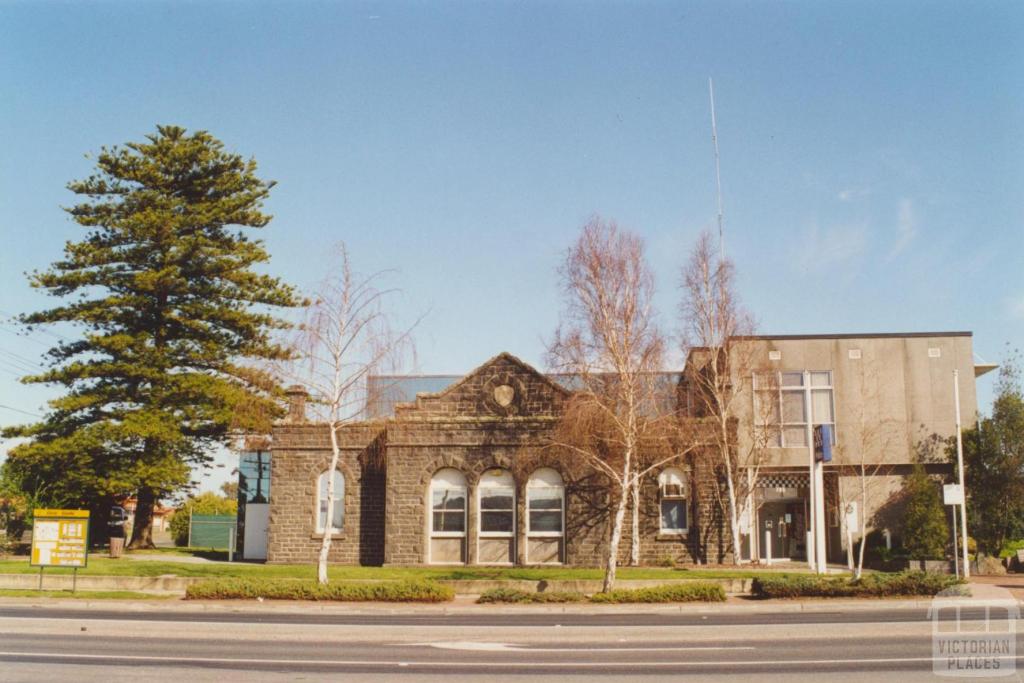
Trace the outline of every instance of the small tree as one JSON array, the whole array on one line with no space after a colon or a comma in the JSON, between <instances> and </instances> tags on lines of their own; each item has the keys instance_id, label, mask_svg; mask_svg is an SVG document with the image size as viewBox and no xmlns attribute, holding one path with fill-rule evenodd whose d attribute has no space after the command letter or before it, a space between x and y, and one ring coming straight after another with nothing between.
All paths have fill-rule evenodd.
<instances>
[{"instance_id":1,"label":"small tree","mask_svg":"<svg viewBox=\"0 0 1024 683\"><path fill-rule=\"evenodd\" d=\"M923 464L917 462L904 485L906 501L903 530L903 544L910 558L920 560L941 559L946 556L945 550L949 532L937 484L927 473Z\"/></svg>"},{"instance_id":2,"label":"small tree","mask_svg":"<svg viewBox=\"0 0 1024 683\"><path fill-rule=\"evenodd\" d=\"M345 245L341 244L338 249L339 256L333 271L318 287L305 311L305 320L299 329L293 348L297 361L279 369L279 373L292 381L299 381L310 391L313 417L328 426L331 448L331 457L328 470L326 498L326 517L318 560L318 582L328 584L327 564L332 538L334 507L337 503L333 473L337 470L341 455L340 431L346 423L358 419L366 401L366 381L369 374L395 368L412 351L411 334L414 325L396 332L383 308L384 299L397 290L381 290L375 287L383 272L362 278L353 272Z\"/></svg>"},{"instance_id":3,"label":"small tree","mask_svg":"<svg viewBox=\"0 0 1024 683\"><path fill-rule=\"evenodd\" d=\"M857 395L856 405L847 407L848 426L835 448L836 463L856 471L856 485L839 487L840 511L855 503L859 507L860 543L855 556L853 533L845 516L842 524L846 534L848 564L858 579L862 576L868 536L872 531L876 513L890 498L890 490L886 478L880 475L890 473L891 465L884 463L884 455L903 434L901 425L879 411L879 373L865 362L859 372L847 372L848 389ZM924 457L928 454L918 453Z\"/></svg>"},{"instance_id":4,"label":"small tree","mask_svg":"<svg viewBox=\"0 0 1024 683\"><path fill-rule=\"evenodd\" d=\"M1021 387L1019 352L1010 350L1001 365L991 416L981 420L976 427L965 430L963 434L964 461L971 536L976 538L981 549L997 557L1007 540L1014 540L1024 536L1024 392ZM956 462L955 441L947 448L950 462Z\"/></svg>"},{"instance_id":5,"label":"small tree","mask_svg":"<svg viewBox=\"0 0 1024 683\"><path fill-rule=\"evenodd\" d=\"M569 250L560 271L566 306L559 327L549 348L549 365L573 377L577 386L551 442L567 456L583 462L606 478L611 511L610 535L606 549L603 591L610 591L614 586L625 515L634 500L631 558L639 558L639 485L644 476L686 452L670 447L668 422L674 418L674 405L667 409L660 377L665 341L653 318L653 278L644 257L642 240L636 236L596 217L585 224L577 240Z\"/></svg>"},{"instance_id":6,"label":"small tree","mask_svg":"<svg viewBox=\"0 0 1024 683\"><path fill-rule=\"evenodd\" d=\"M184 546L188 544L191 518L192 514L209 515L224 515L237 514L237 500L216 494L212 492L205 492L196 496L190 497L176 508L169 525L169 532L176 546Z\"/></svg>"},{"instance_id":7,"label":"small tree","mask_svg":"<svg viewBox=\"0 0 1024 683\"><path fill-rule=\"evenodd\" d=\"M715 468L723 474L726 499L720 503L728 518L734 564L741 561L741 517L754 511L755 485L768 448L778 436L777 375L773 372L762 372L755 359L755 346L746 338L753 334L755 327L752 316L740 305L735 286L735 272L732 263L715 252L711 235L705 231L700 236L682 272L680 312L684 329L684 344L689 360L685 380L690 388L689 399L695 404L691 411L714 422L707 451ZM752 419L741 419L741 405L753 405ZM747 430L741 441L739 429ZM755 375L759 383L754 387Z\"/></svg>"}]
</instances>

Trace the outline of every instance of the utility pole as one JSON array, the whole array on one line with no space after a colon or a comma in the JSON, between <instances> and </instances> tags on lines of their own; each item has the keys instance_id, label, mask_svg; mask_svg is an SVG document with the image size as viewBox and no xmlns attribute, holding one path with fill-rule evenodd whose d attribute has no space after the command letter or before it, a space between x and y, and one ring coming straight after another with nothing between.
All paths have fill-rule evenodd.
<instances>
[{"instance_id":1,"label":"utility pole","mask_svg":"<svg viewBox=\"0 0 1024 683\"><path fill-rule=\"evenodd\" d=\"M963 559L963 575L965 579L970 577L967 541L966 492L964 473L961 416L959 394L959 380L958 369L953 369L955 414L956 418L956 434L957 456L959 486L963 497L960 504L961 532L961 548Z\"/></svg>"}]
</instances>

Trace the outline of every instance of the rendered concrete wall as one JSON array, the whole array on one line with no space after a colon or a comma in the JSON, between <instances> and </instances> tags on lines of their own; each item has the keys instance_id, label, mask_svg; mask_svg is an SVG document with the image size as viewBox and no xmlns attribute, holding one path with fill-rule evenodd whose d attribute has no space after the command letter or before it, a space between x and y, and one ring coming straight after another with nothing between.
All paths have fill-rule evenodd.
<instances>
[{"instance_id":1,"label":"rendered concrete wall","mask_svg":"<svg viewBox=\"0 0 1024 683\"><path fill-rule=\"evenodd\" d=\"M932 336L871 336L822 339L762 339L746 342L754 347L754 365L759 369L785 371L832 371L837 441L834 466L860 464L862 459L871 464L906 464L914 461L915 448L932 433L947 438L955 433L955 414L953 398L953 368L959 369L961 414L965 428L976 422L977 408L971 335L964 333ZM804 466L808 464L807 448L770 448L767 466ZM741 425L750 425L754 412L749 376L741 379L746 393L739 402ZM750 427L738 430L742 448L750 444ZM777 352L782 357L777 360L770 359L770 352ZM938 357L929 356L929 349L938 349ZM860 358L851 358L851 351L860 352Z\"/></svg>"}]
</instances>

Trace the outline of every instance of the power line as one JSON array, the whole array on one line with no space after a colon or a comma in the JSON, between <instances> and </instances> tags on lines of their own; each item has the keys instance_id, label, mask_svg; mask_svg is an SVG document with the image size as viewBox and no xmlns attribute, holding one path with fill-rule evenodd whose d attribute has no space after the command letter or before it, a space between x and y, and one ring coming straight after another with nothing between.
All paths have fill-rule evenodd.
<instances>
[{"instance_id":1,"label":"power line","mask_svg":"<svg viewBox=\"0 0 1024 683\"><path fill-rule=\"evenodd\" d=\"M39 414L26 411L16 408L2 404L0 404L0 408L6 409L12 411L35 417L44 417Z\"/></svg>"},{"instance_id":2,"label":"power line","mask_svg":"<svg viewBox=\"0 0 1024 683\"><path fill-rule=\"evenodd\" d=\"M0 360L3 360L10 364L26 368L32 371L37 372L43 370L43 366L24 357L0 347L0 353L8 358L0 358Z\"/></svg>"}]
</instances>

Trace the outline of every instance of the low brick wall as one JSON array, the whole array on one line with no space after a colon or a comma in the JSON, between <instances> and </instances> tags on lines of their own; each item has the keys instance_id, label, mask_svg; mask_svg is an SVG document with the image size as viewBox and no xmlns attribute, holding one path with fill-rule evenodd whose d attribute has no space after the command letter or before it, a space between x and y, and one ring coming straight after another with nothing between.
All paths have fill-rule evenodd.
<instances>
[{"instance_id":1,"label":"low brick wall","mask_svg":"<svg viewBox=\"0 0 1024 683\"><path fill-rule=\"evenodd\" d=\"M78 590L89 591L127 591L151 593L176 594L184 595L187 585L203 579L192 577L160 576L154 577L110 576L80 575L74 584ZM39 588L39 573L32 574L0 574L0 589L28 589L33 590ZM49 574L43 573L42 590L71 590L75 578L69 574Z\"/></svg>"}]
</instances>

